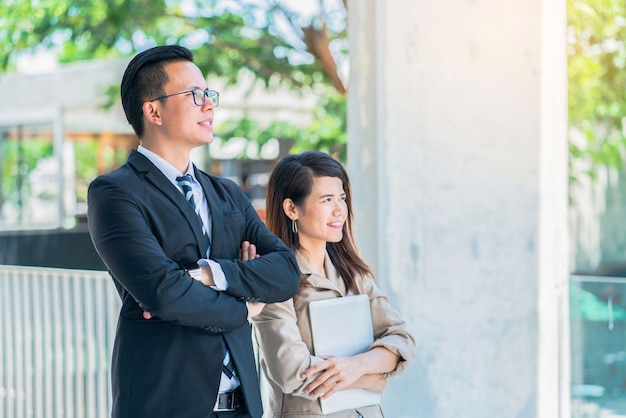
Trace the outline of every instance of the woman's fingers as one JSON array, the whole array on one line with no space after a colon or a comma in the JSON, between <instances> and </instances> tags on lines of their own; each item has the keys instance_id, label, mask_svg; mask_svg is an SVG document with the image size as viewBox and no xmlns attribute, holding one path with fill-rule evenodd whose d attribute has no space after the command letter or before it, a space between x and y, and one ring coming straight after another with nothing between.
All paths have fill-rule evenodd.
<instances>
[{"instance_id":1,"label":"woman's fingers","mask_svg":"<svg viewBox=\"0 0 626 418\"><path fill-rule=\"evenodd\" d=\"M321 396L324 400L336 392L350 385L358 376L352 370L351 363L349 358L340 358L328 356L320 356L327 359L327 360L308 369L303 374L304 378L320 372L319 376L304 389L304 392L314 397Z\"/></svg>"}]
</instances>

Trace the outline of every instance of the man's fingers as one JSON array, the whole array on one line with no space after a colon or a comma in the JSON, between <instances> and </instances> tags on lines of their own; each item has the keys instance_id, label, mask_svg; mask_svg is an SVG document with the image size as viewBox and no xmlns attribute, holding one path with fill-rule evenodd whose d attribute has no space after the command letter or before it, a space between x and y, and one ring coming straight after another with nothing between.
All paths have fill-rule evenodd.
<instances>
[{"instance_id":1,"label":"man's fingers","mask_svg":"<svg viewBox=\"0 0 626 418\"><path fill-rule=\"evenodd\" d=\"M255 258L256 258L257 254L256 253L256 246L253 244L249 244L249 245L247 248L247 260L251 260Z\"/></svg>"},{"instance_id":2,"label":"man's fingers","mask_svg":"<svg viewBox=\"0 0 626 418\"><path fill-rule=\"evenodd\" d=\"M247 241L243 241L240 250L240 260L243 261L248 261L248 252L249 242Z\"/></svg>"},{"instance_id":3,"label":"man's fingers","mask_svg":"<svg viewBox=\"0 0 626 418\"><path fill-rule=\"evenodd\" d=\"M260 314L263 309L265 305L265 303L261 302L247 302L248 314L248 319L249 319Z\"/></svg>"},{"instance_id":4,"label":"man's fingers","mask_svg":"<svg viewBox=\"0 0 626 418\"><path fill-rule=\"evenodd\" d=\"M239 254L240 261L248 261L256 258L259 257L259 253L258 255L256 251L256 246L247 241L243 241L242 244Z\"/></svg>"}]
</instances>

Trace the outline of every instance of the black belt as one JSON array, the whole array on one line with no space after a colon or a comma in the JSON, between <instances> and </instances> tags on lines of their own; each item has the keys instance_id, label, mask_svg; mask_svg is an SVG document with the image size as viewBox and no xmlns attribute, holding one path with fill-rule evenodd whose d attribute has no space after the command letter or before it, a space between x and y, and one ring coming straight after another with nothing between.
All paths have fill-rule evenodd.
<instances>
[{"instance_id":1,"label":"black belt","mask_svg":"<svg viewBox=\"0 0 626 418\"><path fill-rule=\"evenodd\" d=\"M240 386L233 391L229 392L219 393L218 394L215 405L213 411L216 412L225 412L234 411L243 404L243 395Z\"/></svg>"}]
</instances>

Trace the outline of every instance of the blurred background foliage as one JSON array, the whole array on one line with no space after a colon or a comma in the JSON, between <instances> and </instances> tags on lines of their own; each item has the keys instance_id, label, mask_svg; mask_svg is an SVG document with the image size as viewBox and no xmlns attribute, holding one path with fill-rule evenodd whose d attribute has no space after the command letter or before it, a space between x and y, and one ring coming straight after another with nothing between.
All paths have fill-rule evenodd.
<instances>
[{"instance_id":1,"label":"blurred background foliage","mask_svg":"<svg viewBox=\"0 0 626 418\"><path fill-rule=\"evenodd\" d=\"M348 0L79 0L71 2L60 0L0 0L0 72L14 71L19 54L33 54L43 48L54 52L60 62L132 55L153 45L171 43L183 44L193 50L198 64L209 77L217 76L234 85L243 70L249 71L268 88L286 86L303 94L316 94L321 98L313 123L306 131L278 122L262 128L257 122L246 119L225 122L224 137L236 133L262 144L272 137L295 139L296 149L314 148L334 153L345 161L346 131L346 84L348 61L348 45L346 27ZM626 147L626 71L626 2L614 0L567 0L567 43L569 88L570 162L583 158L591 162L587 174L593 178L598 167L623 167ZM570 180L575 183L576 177L570 170Z\"/></svg>"},{"instance_id":2,"label":"blurred background foliage","mask_svg":"<svg viewBox=\"0 0 626 418\"><path fill-rule=\"evenodd\" d=\"M569 93L568 102L570 133L570 169L573 161L585 159L590 163L585 173L595 179L599 167L608 167L623 168L626 148L626 9L626 2L611 0L567 0L568 26L567 40ZM576 177L570 170L570 181L576 183Z\"/></svg>"},{"instance_id":3,"label":"blurred background foliage","mask_svg":"<svg viewBox=\"0 0 626 418\"><path fill-rule=\"evenodd\" d=\"M0 72L15 72L20 55L37 53L43 49L53 52L60 63L95 59L128 56L155 45L178 44L186 46L194 52L195 61L208 77L220 77L229 85L237 84L242 71L249 71L268 89L287 87L304 95L320 97L313 124L306 131L284 123L272 123L269 127L245 118L224 123L225 127L218 127L221 137L242 136L262 144L272 138L295 140L297 150L311 148L332 152L340 159L345 161L346 133L346 77L348 61L348 46L346 28L347 0L299 0L295 1L261 0L80 0L69 2L62 0L0 0ZM109 92L111 99L117 100L119 86L112 86Z\"/></svg>"}]
</instances>

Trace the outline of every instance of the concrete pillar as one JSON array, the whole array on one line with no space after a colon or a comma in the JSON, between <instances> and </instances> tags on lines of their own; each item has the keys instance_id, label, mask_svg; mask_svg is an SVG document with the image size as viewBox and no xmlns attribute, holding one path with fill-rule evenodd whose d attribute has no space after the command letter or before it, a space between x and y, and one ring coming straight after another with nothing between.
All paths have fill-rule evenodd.
<instances>
[{"instance_id":1,"label":"concrete pillar","mask_svg":"<svg viewBox=\"0 0 626 418\"><path fill-rule=\"evenodd\" d=\"M349 135L348 168L353 182L358 243L377 273L379 284L406 318L418 344L417 360L406 374L390 381L383 399L388 417L569 417L569 385L567 187L565 0L398 0L349 3L351 71L349 90Z\"/></svg>"}]
</instances>

